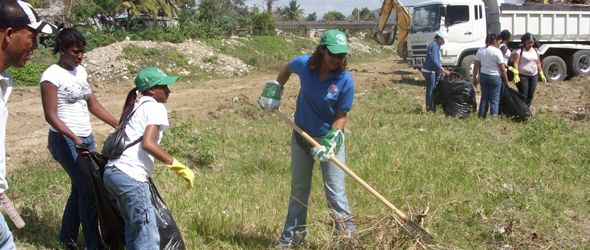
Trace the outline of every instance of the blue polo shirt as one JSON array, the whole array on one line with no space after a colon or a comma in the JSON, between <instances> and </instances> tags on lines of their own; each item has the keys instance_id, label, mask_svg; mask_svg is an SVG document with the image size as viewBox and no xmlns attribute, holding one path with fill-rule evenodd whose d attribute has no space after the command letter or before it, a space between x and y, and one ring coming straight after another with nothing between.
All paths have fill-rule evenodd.
<instances>
[{"instance_id":1,"label":"blue polo shirt","mask_svg":"<svg viewBox=\"0 0 590 250\"><path fill-rule=\"evenodd\" d=\"M346 70L342 72L336 71L324 79L324 81L320 81L319 72L311 72L309 65L310 55L303 55L293 59L289 64L290 71L298 75L300 79L300 89L296 104L295 117L295 123L301 128L313 137L320 137L325 135L330 128L334 120L337 111L341 111L346 113L351 109L354 99L354 81L350 73Z\"/></svg>"}]
</instances>

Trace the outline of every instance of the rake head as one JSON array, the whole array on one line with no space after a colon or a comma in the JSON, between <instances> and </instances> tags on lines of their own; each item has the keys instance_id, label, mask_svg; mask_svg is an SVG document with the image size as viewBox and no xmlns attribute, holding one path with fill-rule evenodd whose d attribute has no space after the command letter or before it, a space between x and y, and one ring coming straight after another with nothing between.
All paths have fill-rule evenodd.
<instances>
[{"instance_id":1,"label":"rake head","mask_svg":"<svg viewBox=\"0 0 590 250\"><path fill-rule=\"evenodd\" d=\"M410 220L405 220L407 221L402 224L401 225L402 229L409 235L414 238L419 238L423 242L428 244L433 242L434 240L433 236L423 228L414 222Z\"/></svg>"}]
</instances>

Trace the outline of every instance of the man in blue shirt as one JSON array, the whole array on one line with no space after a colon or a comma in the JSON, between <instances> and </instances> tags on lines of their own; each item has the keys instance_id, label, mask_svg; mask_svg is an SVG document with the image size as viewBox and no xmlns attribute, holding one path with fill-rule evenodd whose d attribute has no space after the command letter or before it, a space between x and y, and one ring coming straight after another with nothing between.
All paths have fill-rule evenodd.
<instances>
[{"instance_id":1,"label":"man in blue shirt","mask_svg":"<svg viewBox=\"0 0 590 250\"><path fill-rule=\"evenodd\" d=\"M439 78L440 74L448 75L451 73L442 67L442 57L440 53L440 47L446 42L447 36L443 31L437 31L433 41L428 45L426 57L421 71L426 81L426 109L431 112L435 112L436 110L433 98L433 91L436 84L436 80Z\"/></svg>"}]
</instances>

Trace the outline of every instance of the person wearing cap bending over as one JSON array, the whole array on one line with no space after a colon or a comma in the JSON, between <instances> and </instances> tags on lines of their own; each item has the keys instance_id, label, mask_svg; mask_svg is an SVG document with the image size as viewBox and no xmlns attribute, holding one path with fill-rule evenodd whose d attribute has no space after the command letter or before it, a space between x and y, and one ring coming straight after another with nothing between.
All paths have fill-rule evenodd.
<instances>
[{"instance_id":1,"label":"person wearing cap bending over","mask_svg":"<svg viewBox=\"0 0 590 250\"><path fill-rule=\"evenodd\" d=\"M152 176L154 165L154 158L164 163L173 171L187 182L187 188L192 188L194 180L194 172L171 156L159 146L164 131L169 127L167 112L165 105L171 92L168 86L176 82L179 76L169 76L158 68L154 67L146 67L141 70L135 79L135 88L131 89L126 99L120 121L128 120L125 130L126 135L125 142L126 146L130 145L119 158L109 160L105 168L103 177L105 187L110 198L114 200L119 211L125 222L125 232L126 250L160 250L160 239L156 219L155 209L150 198L151 194L148 179ZM137 92L143 95L137 100Z\"/></svg>"},{"instance_id":2,"label":"person wearing cap bending over","mask_svg":"<svg viewBox=\"0 0 590 250\"><path fill-rule=\"evenodd\" d=\"M8 188L8 183L6 177L6 166L5 143L6 127L8 115L7 102L12 90L13 83L13 79L7 72L8 68L13 67L23 67L31 57L32 53L37 47L37 36L39 32L51 34L55 31L55 26L40 20L30 4L20 1L2 0L0 3L0 194L4 194ZM0 215L0 249L15 249L12 235L2 215Z\"/></svg>"},{"instance_id":3,"label":"person wearing cap bending over","mask_svg":"<svg viewBox=\"0 0 590 250\"><path fill-rule=\"evenodd\" d=\"M445 33L441 31L437 31L433 41L429 44L427 48L426 57L421 70L426 82L426 93L425 97L426 105L426 110L430 112L435 112L436 109L433 97L433 91L437 81L441 74L448 75L451 73L449 71L442 67L442 57L440 52L440 48L446 41L447 37Z\"/></svg>"},{"instance_id":4,"label":"person wearing cap bending over","mask_svg":"<svg viewBox=\"0 0 590 250\"><path fill-rule=\"evenodd\" d=\"M87 80L87 72L81 64L84 55L86 42L84 38L76 29L70 28L60 29L57 35L53 51L54 55L59 53L59 60L44 71L40 80L42 102L45 118L50 127L48 135L48 148L53 158L60 163L71 179L71 191L65 206L58 239L66 249L76 249L79 229L81 224L87 249L102 249L103 247L98 229L97 207L90 177L78 161L78 151L96 150L89 113L113 127L118 127L118 120L99 103Z\"/></svg>"},{"instance_id":5,"label":"person wearing cap bending over","mask_svg":"<svg viewBox=\"0 0 590 250\"><path fill-rule=\"evenodd\" d=\"M276 80L268 80L259 101L264 110L271 112L279 108L283 85L286 84L291 74L298 74L300 81L300 88L296 103L295 114L295 123L311 136L321 143L321 147L312 147L304 138L293 132L291 140L291 191L288 204L288 211L283 231L278 241L278 247L291 247L301 245L304 241L307 231L307 206L311 187L312 173L314 162L319 160L322 173L325 192L331 214L335 221L335 229L348 235L354 233L355 227L345 191L345 173L334 163L330 161L330 157L334 156L343 163L345 162L344 128L347 121L347 114L352 107L354 96L354 81L350 73L346 70L348 51L348 42L345 34L337 30L328 30L323 35L319 44L312 55L304 55L293 58L279 73Z\"/></svg>"}]
</instances>

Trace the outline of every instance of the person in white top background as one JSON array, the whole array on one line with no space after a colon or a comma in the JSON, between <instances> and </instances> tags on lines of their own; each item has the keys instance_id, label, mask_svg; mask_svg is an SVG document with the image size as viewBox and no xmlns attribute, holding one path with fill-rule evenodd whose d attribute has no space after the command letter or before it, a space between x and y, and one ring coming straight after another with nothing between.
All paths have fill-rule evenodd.
<instances>
[{"instance_id":1,"label":"person in white top background","mask_svg":"<svg viewBox=\"0 0 590 250\"><path fill-rule=\"evenodd\" d=\"M125 145L131 145L118 158L109 160L105 168L103 177L105 187L109 196L114 202L125 222L125 238L127 250L160 250L160 239L155 214L155 209L151 200L151 193L148 180L152 176L155 158L164 163L173 171L187 182L187 187L192 189L194 180L194 172L171 156L159 146L164 131L170 126L165 105L171 91L167 86L176 82L179 76L169 76L156 67L146 67L139 72L135 80L136 87L131 89L126 99L120 121L129 120L125 128ZM143 95L137 100L137 92ZM139 143L131 144L139 139Z\"/></svg>"},{"instance_id":2,"label":"person in white top background","mask_svg":"<svg viewBox=\"0 0 590 250\"><path fill-rule=\"evenodd\" d=\"M56 28L52 25L39 19L32 6L25 2L13 0L2 0L0 3L0 194L6 193L8 186L8 182L6 178L6 155L5 144L6 128L8 116L7 102L12 90L13 82L13 78L9 75L7 70L11 67L23 67L31 57L33 52L37 47L37 37L40 32L50 34L54 32ZM0 249L16 249L13 239L13 237L3 216L0 214Z\"/></svg>"},{"instance_id":3,"label":"person in white top background","mask_svg":"<svg viewBox=\"0 0 590 250\"><path fill-rule=\"evenodd\" d=\"M79 228L81 223L87 249L102 249L103 247L99 233L95 196L91 184L90 177L78 162L78 150L95 150L95 146L89 114L90 113L113 127L118 127L118 120L101 105L93 93L90 85L87 80L87 73L84 67L80 65L84 55L86 42L84 38L76 29L70 28L59 29L55 43L54 54L59 53L60 57L57 63L50 66L42 75L40 81L43 108L46 121L51 126L48 137L48 148L53 158L58 161L71 178L71 191L64 210L58 239L66 249L77 249Z\"/></svg>"},{"instance_id":4,"label":"person in white top background","mask_svg":"<svg viewBox=\"0 0 590 250\"><path fill-rule=\"evenodd\" d=\"M546 83L547 81L542 69L542 66L538 50L534 48L535 40L532 34L527 32L521 38L522 48L515 51L514 56L514 67L519 76L518 81L514 80L515 83L520 93L526 98L525 101L530 108L535 92L538 80L540 80Z\"/></svg>"},{"instance_id":5,"label":"person in white top background","mask_svg":"<svg viewBox=\"0 0 590 250\"><path fill-rule=\"evenodd\" d=\"M512 54L512 50L510 49L508 45L510 41L511 37L511 33L507 30L502 30L500 34L501 39L501 43L499 47L499 48L501 51L505 60L505 64L508 65L509 65Z\"/></svg>"},{"instance_id":6,"label":"person in white top background","mask_svg":"<svg viewBox=\"0 0 590 250\"><path fill-rule=\"evenodd\" d=\"M479 117L485 118L489 109L491 116L497 116L499 112L499 105L500 93L502 84L508 84L504 57L499 47L501 40L500 35L493 33L489 33L486 38L486 47L478 50L475 57L474 66L472 74L472 81L475 87L481 82L481 96L479 110Z\"/></svg>"}]
</instances>

